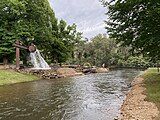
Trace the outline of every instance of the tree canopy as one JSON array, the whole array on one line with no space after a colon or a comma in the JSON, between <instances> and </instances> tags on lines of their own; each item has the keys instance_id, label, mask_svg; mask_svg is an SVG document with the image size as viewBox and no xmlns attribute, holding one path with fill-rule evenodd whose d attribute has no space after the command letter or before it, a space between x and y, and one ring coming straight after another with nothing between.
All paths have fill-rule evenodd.
<instances>
[{"instance_id":1,"label":"tree canopy","mask_svg":"<svg viewBox=\"0 0 160 120\"><path fill-rule=\"evenodd\" d=\"M76 64L84 65L89 63L89 65L100 66L104 65L108 67L108 66L127 67L140 67L144 68L145 67L153 66L156 65L152 62L149 61L151 60L147 57L145 57L141 54L139 55L135 55L130 52L131 47L124 47L117 44L115 39L112 38L112 39L107 36L108 35L102 34L98 34L98 35L94 37L89 41L85 41L81 42L76 46L75 53L74 52L75 58L71 60L74 60L69 62Z\"/></svg>"},{"instance_id":2,"label":"tree canopy","mask_svg":"<svg viewBox=\"0 0 160 120\"><path fill-rule=\"evenodd\" d=\"M81 43L77 45L75 52L75 58L78 58L74 61L79 62L78 64L90 63L92 65L100 66L105 63L106 65L110 65L116 60L113 60L113 56L115 56L116 55L117 47L118 49L117 45L113 39L109 39L105 34L103 35L104 34L99 34L93 38L88 42L87 41L81 42Z\"/></svg>"},{"instance_id":3,"label":"tree canopy","mask_svg":"<svg viewBox=\"0 0 160 120\"><path fill-rule=\"evenodd\" d=\"M120 43L122 45L131 47L133 51L136 50L136 52L143 53L144 55L148 55L154 59L160 57L160 33L159 35L160 27L160 1L158 0L152 1L154 0L119 0L115 1L111 0L110 2L106 2L102 3L105 4L108 8L108 13L107 11L108 18L106 21L107 26L106 28L110 37L115 38L119 44Z\"/></svg>"},{"instance_id":4,"label":"tree canopy","mask_svg":"<svg viewBox=\"0 0 160 120\"><path fill-rule=\"evenodd\" d=\"M56 17L55 16L54 12L50 6L48 0L1 0L0 3L0 10L1 8L0 15L0 58L7 58L11 55L13 60L16 57L13 57L15 50L12 45L17 40L21 40L22 43L27 46L29 43L33 42L43 53L45 58L51 61L63 62L67 60L71 55L71 51L73 50L73 46L81 39L81 33L77 32L76 30L76 26L75 24L71 25L67 25L67 23L63 20L58 21ZM22 59L27 59L25 57L26 55L24 51L22 51Z\"/></svg>"}]
</instances>

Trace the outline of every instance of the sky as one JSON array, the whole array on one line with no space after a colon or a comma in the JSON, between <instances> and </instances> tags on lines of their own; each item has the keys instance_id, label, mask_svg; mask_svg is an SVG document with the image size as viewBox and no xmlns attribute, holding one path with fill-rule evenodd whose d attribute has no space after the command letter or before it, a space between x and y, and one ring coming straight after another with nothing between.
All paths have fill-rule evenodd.
<instances>
[{"instance_id":1,"label":"sky","mask_svg":"<svg viewBox=\"0 0 160 120\"><path fill-rule=\"evenodd\" d=\"M52 7L54 11L56 16L58 19L62 19L66 21L69 25L72 25L74 22L77 26L77 30L80 32L83 32L83 36L86 38L90 38L89 39L95 36L100 33L106 33L104 20L107 18L105 14L106 12L106 8L103 7L99 1L100 0L50 0L51 7Z\"/></svg>"}]
</instances>

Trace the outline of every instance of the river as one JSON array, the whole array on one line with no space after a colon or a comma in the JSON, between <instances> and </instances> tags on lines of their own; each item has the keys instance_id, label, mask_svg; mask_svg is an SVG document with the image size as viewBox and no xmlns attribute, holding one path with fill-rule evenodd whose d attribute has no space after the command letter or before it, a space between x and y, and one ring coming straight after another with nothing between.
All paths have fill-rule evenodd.
<instances>
[{"instance_id":1,"label":"river","mask_svg":"<svg viewBox=\"0 0 160 120\"><path fill-rule=\"evenodd\" d=\"M68 78L49 80L41 80L32 82L24 83L20 83L11 85L1 86L0 89L0 120L112 120L117 117L120 113L120 108L122 104L126 94L130 87L130 84L134 77L138 75L140 72L139 70L129 69L124 69L120 70L114 70L107 73L103 73L93 74Z\"/></svg>"}]
</instances>

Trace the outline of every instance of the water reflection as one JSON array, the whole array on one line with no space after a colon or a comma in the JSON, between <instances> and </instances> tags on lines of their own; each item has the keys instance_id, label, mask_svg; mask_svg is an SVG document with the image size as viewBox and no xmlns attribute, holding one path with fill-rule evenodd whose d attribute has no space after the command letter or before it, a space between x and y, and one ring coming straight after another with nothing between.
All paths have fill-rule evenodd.
<instances>
[{"instance_id":1,"label":"water reflection","mask_svg":"<svg viewBox=\"0 0 160 120\"><path fill-rule=\"evenodd\" d=\"M122 103L125 97L125 94L128 89L131 80L140 72L136 70L116 70L108 73L87 75L85 76L81 76L70 78L61 79L53 80L44 80L26 83L16 84L8 86L4 86L0 87L0 120L111 120L119 114L119 110Z\"/></svg>"}]
</instances>

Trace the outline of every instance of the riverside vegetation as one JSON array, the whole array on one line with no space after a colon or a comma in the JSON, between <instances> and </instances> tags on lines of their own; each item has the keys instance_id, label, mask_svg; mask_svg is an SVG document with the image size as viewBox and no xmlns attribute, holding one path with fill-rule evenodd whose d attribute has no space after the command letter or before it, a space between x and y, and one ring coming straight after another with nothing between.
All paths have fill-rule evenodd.
<instances>
[{"instance_id":1,"label":"riverside vegetation","mask_svg":"<svg viewBox=\"0 0 160 120\"><path fill-rule=\"evenodd\" d=\"M33 75L19 73L12 70L0 70L0 85L13 84L13 83L26 82L36 80L40 79L39 78Z\"/></svg>"},{"instance_id":2,"label":"riverside vegetation","mask_svg":"<svg viewBox=\"0 0 160 120\"><path fill-rule=\"evenodd\" d=\"M69 25L63 20L58 20L55 16L55 14L50 5L48 0L1 0L0 4L0 62L7 64L8 62L14 64L15 62L15 48L12 46L18 38L22 44L28 46L28 44L32 42L40 49L48 63L57 64L58 62L61 66L62 63L73 64L78 64L83 65L87 63L90 66L100 66L105 65L106 67L114 65L114 66L131 67L150 67L155 66L159 63L160 53L159 45L160 43L160 33L159 35L160 27L160 0L153 1L137 0L120 0L116 1L112 0L109 2L102 0L104 7L107 7L107 12L108 18L105 22L109 37L105 35L100 34L94 37L90 40L82 38L82 33L77 31L76 24ZM154 69L148 69L143 76L145 83L147 98L147 100L155 103L160 111L160 74ZM13 83L23 81L31 81L37 79L37 77L28 75L21 74L13 71L7 70L0 70L0 85ZM21 50L21 59L25 65L30 65L27 61L28 52L24 50Z\"/></svg>"},{"instance_id":3,"label":"riverside vegetation","mask_svg":"<svg viewBox=\"0 0 160 120\"><path fill-rule=\"evenodd\" d=\"M0 0L0 9L3 11L0 11L0 62L7 64L8 62L14 64L15 62L15 49L12 45L14 44L17 39L20 40L23 45L28 46L29 43L33 42L37 47L43 55L44 59L50 64L54 64L58 63L60 64L64 63L71 64L77 64L84 65L85 63L89 63L94 66L102 66L102 64L109 66L113 65L125 67L125 66L134 67L146 67L153 66L155 62L149 57L145 54L139 54L141 49L135 50L132 49L136 48L129 45L123 46L118 42L116 37L111 34L110 38L106 35L101 34L97 35L89 40L84 38L81 32L77 31L76 24L69 25L63 20L58 20L55 16L54 9L51 8L48 0ZM28 61L28 52L25 50L21 50L21 59L24 65L32 65ZM110 29L108 33L111 33ZM148 50L153 50L152 48ZM146 51L147 53L150 51ZM155 50L158 51L159 49Z\"/></svg>"},{"instance_id":4,"label":"riverside vegetation","mask_svg":"<svg viewBox=\"0 0 160 120\"><path fill-rule=\"evenodd\" d=\"M136 118L136 119L159 120L160 118L159 112L160 110L160 74L157 69L158 68L148 68L144 73L140 75L136 78L134 80L132 83L132 87L131 91L127 94L127 97L121 108L122 112L122 119L126 120L127 119L132 119Z\"/></svg>"},{"instance_id":5,"label":"riverside vegetation","mask_svg":"<svg viewBox=\"0 0 160 120\"><path fill-rule=\"evenodd\" d=\"M127 95L127 96L121 108L122 118L122 120L128 120L133 119L142 120L143 119L148 120L155 120L159 114L159 111L155 103L152 102L154 101L150 101L147 99L150 94L153 94L150 92L148 92L149 87L145 87L145 85L146 79L143 78L144 76L149 74L151 70L152 69L148 69L142 74L141 74L134 79L131 84L133 86ZM152 86L149 88L153 88L155 86Z\"/></svg>"},{"instance_id":6,"label":"riverside vegetation","mask_svg":"<svg viewBox=\"0 0 160 120\"><path fill-rule=\"evenodd\" d=\"M152 102L154 102L158 108L160 112L160 74L157 70L157 68L151 68L147 70L142 77L145 79L145 83L147 99L145 100ZM157 119L158 120L160 119L160 114Z\"/></svg>"}]
</instances>

